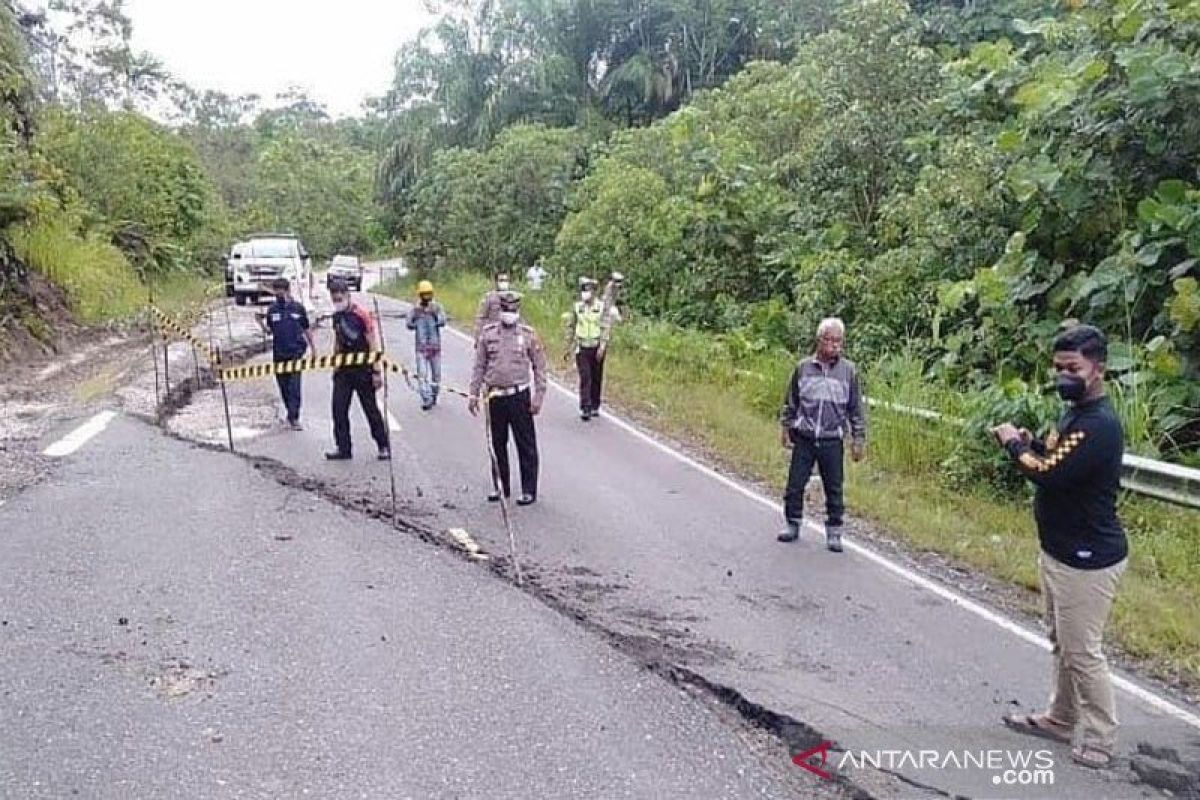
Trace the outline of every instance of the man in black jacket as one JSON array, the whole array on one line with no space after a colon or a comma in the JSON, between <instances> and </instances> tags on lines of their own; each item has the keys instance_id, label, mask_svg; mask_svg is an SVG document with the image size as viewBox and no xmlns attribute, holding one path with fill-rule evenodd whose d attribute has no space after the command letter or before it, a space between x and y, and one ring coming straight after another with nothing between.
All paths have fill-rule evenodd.
<instances>
[{"instance_id":1,"label":"man in black jacket","mask_svg":"<svg viewBox=\"0 0 1200 800\"><path fill-rule=\"evenodd\" d=\"M842 552L841 532L844 512L843 492L844 436L850 434L853 460L860 461L864 453L866 424L859 381L854 364L842 356L845 328L841 320L829 317L818 325L816 355L803 359L794 370L780 415L782 445L792 451L784 503L786 529L776 538L783 542L794 542L799 536L803 513L804 491L815 465L819 470L826 500L826 545L831 552Z\"/></svg>"},{"instance_id":2,"label":"man in black jacket","mask_svg":"<svg viewBox=\"0 0 1200 800\"><path fill-rule=\"evenodd\" d=\"M1005 724L1021 732L1070 743L1078 732L1080 740L1072 755L1076 763L1097 768L1110 766L1115 748L1117 725L1113 688L1102 646L1103 633L1120 578L1127 565L1128 542L1116 512L1123 454L1123 427L1105 393L1106 338L1093 326L1077 325L1058 335L1053 345L1057 392L1069 406L1055 428L1044 440L1034 439L1029 432L1006 422L993 430L1021 473L1036 485L1034 509L1041 549L1039 570L1049 636L1054 648L1054 684L1046 712L1005 716Z\"/></svg>"}]
</instances>

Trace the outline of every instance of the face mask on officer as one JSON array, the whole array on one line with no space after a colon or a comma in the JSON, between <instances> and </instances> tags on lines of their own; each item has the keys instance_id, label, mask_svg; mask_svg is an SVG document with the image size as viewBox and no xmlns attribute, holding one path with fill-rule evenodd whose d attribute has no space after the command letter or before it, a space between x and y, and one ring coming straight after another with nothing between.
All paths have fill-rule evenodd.
<instances>
[{"instance_id":1,"label":"face mask on officer","mask_svg":"<svg viewBox=\"0 0 1200 800\"><path fill-rule=\"evenodd\" d=\"M594 296L594 292L590 289L586 289L581 292L581 297L584 302L590 302Z\"/></svg>"},{"instance_id":2,"label":"face mask on officer","mask_svg":"<svg viewBox=\"0 0 1200 800\"><path fill-rule=\"evenodd\" d=\"M502 311L499 315L500 320L503 325L511 327L516 324L519 318L519 312L513 311Z\"/></svg>"},{"instance_id":3,"label":"face mask on officer","mask_svg":"<svg viewBox=\"0 0 1200 800\"><path fill-rule=\"evenodd\" d=\"M333 306L336 312L345 312L349 307L349 300L341 296L341 298L333 298Z\"/></svg>"},{"instance_id":4,"label":"face mask on officer","mask_svg":"<svg viewBox=\"0 0 1200 800\"><path fill-rule=\"evenodd\" d=\"M502 277L497 279L496 286L498 291L508 291L510 288L510 280L506 277Z\"/></svg>"}]
</instances>

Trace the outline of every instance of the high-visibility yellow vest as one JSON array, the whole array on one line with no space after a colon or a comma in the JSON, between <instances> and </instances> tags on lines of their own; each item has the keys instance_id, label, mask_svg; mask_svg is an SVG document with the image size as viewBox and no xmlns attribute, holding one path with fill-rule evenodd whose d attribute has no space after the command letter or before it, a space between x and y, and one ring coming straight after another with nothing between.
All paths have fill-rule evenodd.
<instances>
[{"instance_id":1,"label":"high-visibility yellow vest","mask_svg":"<svg viewBox=\"0 0 1200 800\"><path fill-rule=\"evenodd\" d=\"M575 337L578 343L598 344L602 334L602 319L604 307L602 303L593 301L590 305L580 301L575 303L574 309L575 313Z\"/></svg>"}]
</instances>

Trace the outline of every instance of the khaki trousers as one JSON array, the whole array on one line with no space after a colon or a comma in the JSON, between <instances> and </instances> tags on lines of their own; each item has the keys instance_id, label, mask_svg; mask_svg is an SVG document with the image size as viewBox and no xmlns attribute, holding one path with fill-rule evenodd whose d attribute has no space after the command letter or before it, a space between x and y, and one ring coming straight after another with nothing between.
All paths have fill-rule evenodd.
<instances>
[{"instance_id":1,"label":"khaki trousers","mask_svg":"<svg viewBox=\"0 0 1200 800\"><path fill-rule=\"evenodd\" d=\"M1118 723L1115 710L1114 692L1107 662L1102 650L1103 633L1110 613L1120 578L1128 564L1128 558L1106 569L1082 570L1071 567L1041 552L1039 570L1049 637L1053 645L1054 680L1048 713L1050 719L1081 731L1081 744L1097 747L1111 754L1115 748Z\"/></svg>"}]
</instances>

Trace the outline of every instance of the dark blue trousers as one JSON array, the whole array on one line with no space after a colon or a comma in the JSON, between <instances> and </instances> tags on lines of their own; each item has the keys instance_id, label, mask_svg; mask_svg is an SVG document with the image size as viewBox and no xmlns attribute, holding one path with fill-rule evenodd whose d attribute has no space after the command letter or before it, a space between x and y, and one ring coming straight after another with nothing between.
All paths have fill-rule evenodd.
<instances>
[{"instance_id":1,"label":"dark blue trousers","mask_svg":"<svg viewBox=\"0 0 1200 800\"><path fill-rule=\"evenodd\" d=\"M302 390L302 374L298 373L291 374L280 374L275 376L283 402L287 411L287 418L289 422L298 422L300 414Z\"/></svg>"}]
</instances>

